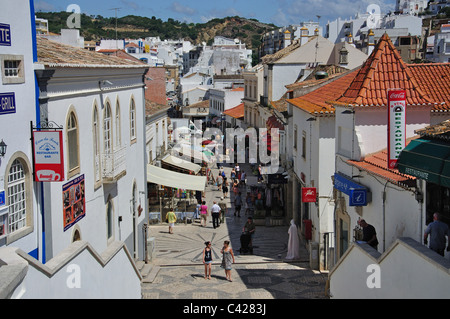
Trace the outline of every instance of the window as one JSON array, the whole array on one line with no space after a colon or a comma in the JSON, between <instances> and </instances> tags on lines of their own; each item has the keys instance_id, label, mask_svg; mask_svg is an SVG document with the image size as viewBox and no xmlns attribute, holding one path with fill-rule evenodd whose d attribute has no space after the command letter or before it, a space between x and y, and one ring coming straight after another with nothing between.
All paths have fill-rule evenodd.
<instances>
[{"instance_id":1,"label":"window","mask_svg":"<svg viewBox=\"0 0 450 319\"><path fill-rule=\"evenodd\" d=\"M112 150L112 135L111 120L112 122L111 113L111 108L109 102L107 102L104 111L103 132L104 130L104 153L107 154L111 154Z\"/></svg>"},{"instance_id":2,"label":"window","mask_svg":"<svg viewBox=\"0 0 450 319\"><path fill-rule=\"evenodd\" d=\"M24 59L22 55L0 55L1 66L2 74L2 80L3 84L12 84L23 83L25 82L24 71Z\"/></svg>"},{"instance_id":3,"label":"window","mask_svg":"<svg viewBox=\"0 0 450 319\"><path fill-rule=\"evenodd\" d=\"M95 180L97 183L100 179L101 177L100 170L101 172L100 165L100 150L99 129L99 120L97 107L95 104L94 108L93 121L93 136L94 158L94 168Z\"/></svg>"},{"instance_id":4,"label":"window","mask_svg":"<svg viewBox=\"0 0 450 319\"><path fill-rule=\"evenodd\" d=\"M8 202L9 206L8 221L8 233L12 233L26 226L26 194L25 171L23 165L17 158L13 163L9 171L8 176Z\"/></svg>"},{"instance_id":5,"label":"window","mask_svg":"<svg viewBox=\"0 0 450 319\"><path fill-rule=\"evenodd\" d=\"M78 126L77 119L74 111L69 113L67 124L67 137L68 163L69 177L71 172L73 173L75 169L79 168L79 159L78 136Z\"/></svg>"},{"instance_id":6,"label":"window","mask_svg":"<svg viewBox=\"0 0 450 319\"><path fill-rule=\"evenodd\" d=\"M113 227L113 220L114 222L113 213L113 208L111 200L110 199L107 203L106 221L107 223L107 241L110 242L113 238L114 233L113 232L114 228Z\"/></svg>"},{"instance_id":7,"label":"window","mask_svg":"<svg viewBox=\"0 0 450 319\"><path fill-rule=\"evenodd\" d=\"M306 158L306 133L304 130L302 133L302 157L305 158Z\"/></svg>"},{"instance_id":8,"label":"window","mask_svg":"<svg viewBox=\"0 0 450 319\"><path fill-rule=\"evenodd\" d=\"M134 99L131 100L130 111L130 139L132 140L136 139L136 111Z\"/></svg>"},{"instance_id":9,"label":"window","mask_svg":"<svg viewBox=\"0 0 450 319\"><path fill-rule=\"evenodd\" d=\"M118 100L116 106L115 126L115 148L118 149L121 147L121 125L120 110L120 106Z\"/></svg>"},{"instance_id":10,"label":"window","mask_svg":"<svg viewBox=\"0 0 450 319\"><path fill-rule=\"evenodd\" d=\"M298 140L298 132L297 125L294 125L294 144L293 146L294 150L297 150Z\"/></svg>"}]
</instances>

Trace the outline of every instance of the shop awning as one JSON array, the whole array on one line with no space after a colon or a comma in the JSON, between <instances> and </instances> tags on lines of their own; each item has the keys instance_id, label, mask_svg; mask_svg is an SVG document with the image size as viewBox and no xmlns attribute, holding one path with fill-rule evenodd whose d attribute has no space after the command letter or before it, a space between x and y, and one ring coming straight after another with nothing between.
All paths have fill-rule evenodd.
<instances>
[{"instance_id":1,"label":"shop awning","mask_svg":"<svg viewBox=\"0 0 450 319\"><path fill-rule=\"evenodd\" d=\"M191 162L185 160L174 156L173 155L169 155L164 158L161 161L169 165L178 167L179 168L193 172L195 176L201 170L201 166Z\"/></svg>"},{"instance_id":2,"label":"shop awning","mask_svg":"<svg viewBox=\"0 0 450 319\"><path fill-rule=\"evenodd\" d=\"M173 188L177 188L187 190L191 190L204 191L206 184L206 176L198 176L180 173L165 169L153 165L147 164L147 182Z\"/></svg>"},{"instance_id":3,"label":"shop awning","mask_svg":"<svg viewBox=\"0 0 450 319\"><path fill-rule=\"evenodd\" d=\"M450 144L442 141L423 139L415 139L410 142L403 150L400 155L397 163L399 172L425 180L428 182L448 187L450 187Z\"/></svg>"}]
</instances>

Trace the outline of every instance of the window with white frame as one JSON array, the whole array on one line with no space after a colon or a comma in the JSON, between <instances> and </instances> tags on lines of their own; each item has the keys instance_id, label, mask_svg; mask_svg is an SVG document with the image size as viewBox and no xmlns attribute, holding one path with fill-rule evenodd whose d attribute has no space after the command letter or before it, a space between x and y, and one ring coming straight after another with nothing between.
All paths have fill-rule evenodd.
<instances>
[{"instance_id":1,"label":"window with white frame","mask_svg":"<svg viewBox=\"0 0 450 319\"><path fill-rule=\"evenodd\" d=\"M97 182L99 181L101 177L100 170L100 149L99 128L99 119L97 105L94 106L93 123L93 136L94 158L94 167L95 181Z\"/></svg>"},{"instance_id":2,"label":"window with white frame","mask_svg":"<svg viewBox=\"0 0 450 319\"><path fill-rule=\"evenodd\" d=\"M23 83L25 82L24 71L24 59L23 55L9 55L1 54L0 57L2 76L2 84L12 84Z\"/></svg>"},{"instance_id":3,"label":"window with white frame","mask_svg":"<svg viewBox=\"0 0 450 319\"><path fill-rule=\"evenodd\" d=\"M103 129L104 137L104 153L109 155L112 151L112 129L111 125L112 121L112 117L110 103L108 102L107 101L104 111Z\"/></svg>"},{"instance_id":4,"label":"window with white frame","mask_svg":"<svg viewBox=\"0 0 450 319\"><path fill-rule=\"evenodd\" d=\"M68 148L67 146L68 154L68 166L69 174L79 167L79 155L78 132L78 125L77 120L75 112L71 111L68 117L67 124L67 136Z\"/></svg>"},{"instance_id":5,"label":"window with white frame","mask_svg":"<svg viewBox=\"0 0 450 319\"><path fill-rule=\"evenodd\" d=\"M120 110L120 106L118 100L116 105L115 124L115 148L118 149L121 147L121 125Z\"/></svg>"},{"instance_id":6,"label":"window with white frame","mask_svg":"<svg viewBox=\"0 0 450 319\"><path fill-rule=\"evenodd\" d=\"M26 188L25 171L23 166L19 159L15 159L9 171L8 176L8 203L9 207L8 218L8 233L14 232L26 226Z\"/></svg>"},{"instance_id":7,"label":"window with white frame","mask_svg":"<svg viewBox=\"0 0 450 319\"><path fill-rule=\"evenodd\" d=\"M136 111L134 99L131 100L130 111L130 138L131 140L135 140L137 136L136 133Z\"/></svg>"}]
</instances>

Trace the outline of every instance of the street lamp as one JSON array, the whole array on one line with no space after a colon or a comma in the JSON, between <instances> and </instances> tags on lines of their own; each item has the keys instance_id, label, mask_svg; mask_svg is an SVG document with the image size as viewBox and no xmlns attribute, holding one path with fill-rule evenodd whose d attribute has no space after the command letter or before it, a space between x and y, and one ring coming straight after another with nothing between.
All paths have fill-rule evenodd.
<instances>
[{"instance_id":1,"label":"street lamp","mask_svg":"<svg viewBox=\"0 0 450 319\"><path fill-rule=\"evenodd\" d=\"M3 140L3 138L0 143L0 157L4 157L6 153L7 146Z\"/></svg>"}]
</instances>

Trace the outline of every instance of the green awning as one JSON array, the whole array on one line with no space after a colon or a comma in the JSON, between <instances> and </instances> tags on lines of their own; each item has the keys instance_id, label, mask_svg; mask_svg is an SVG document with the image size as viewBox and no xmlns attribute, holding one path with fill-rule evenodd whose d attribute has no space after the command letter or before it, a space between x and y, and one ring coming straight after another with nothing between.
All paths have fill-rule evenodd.
<instances>
[{"instance_id":1,"label":"green awning","mask_svg":"<svg viewBox=\"0 0 450 319\"><path fill-rule=\"evenodd\" d=\"M450 144L443 141L423 139L415 139L410 142L403 150L400 155L397 163L399 172L419 178L435 184L441 185L446 187L450 187Z\"/></svg>"}]
</instances>

